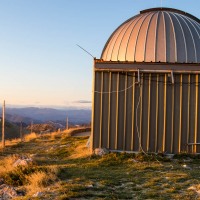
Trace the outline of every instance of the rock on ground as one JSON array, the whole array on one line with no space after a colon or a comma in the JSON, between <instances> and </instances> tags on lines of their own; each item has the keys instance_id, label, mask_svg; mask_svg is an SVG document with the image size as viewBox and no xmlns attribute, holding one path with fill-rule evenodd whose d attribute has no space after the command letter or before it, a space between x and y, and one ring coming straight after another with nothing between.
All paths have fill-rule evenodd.
<instances>
[{"instance_id":1,"label":"rock on ground","mask_svg":"<svg viewBox=\"0 0 200 200\"><path fill-rule=\"evenodd\" d=\"M23 159L19 158L21 159L16 160L13 165L14 167L21 166L26 166L30 164L32 164L33 160L30 158Z\"/></svg>"},{"instance_id":2,"label":"rock on ground","mask_svg":"<svg viewBox=\"0 0 200 200\"><path fill-rule=\"evenodd\" d=\"M0 185L0 199L3 200L8 200L18 196L17 192L14 188L14 187L9 186L5 184L1 184L3 185Z\"/></svg>"},{"instance_id":3,"label":"rock on ground","mask_svg":"<svg viewBox=\"0 0 200 200\"><path fill-rule=\"evenodd\" d=\"M102 156L108 154L109 152L107 149L103 148L96 148L94 152L95 155Z\"/></svg>"}]
</instances>

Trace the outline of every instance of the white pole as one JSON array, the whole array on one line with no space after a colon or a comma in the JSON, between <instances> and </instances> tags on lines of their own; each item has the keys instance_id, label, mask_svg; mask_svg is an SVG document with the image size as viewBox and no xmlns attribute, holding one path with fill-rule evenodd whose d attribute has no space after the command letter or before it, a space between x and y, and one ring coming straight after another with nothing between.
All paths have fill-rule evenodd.
<instances>
[{"instance_id":1,"label":"white pole","mask_svg":"<svg viewBox=\"0 0 200 200\"><path fill-rule=\"evenodd\" d=\"M2 148L6 147L5 146L5 99L3 102L2 115Z\"/></svg>"},{"instance_id":2,"label":"white pole","mask_svg":"<svg viewBox=\"0 0 200 200\"><path fill-rule=\"evenodd\" d=\"M68 130L68 116L66 119L66 130Z\"/></svg>"}]
</instances>

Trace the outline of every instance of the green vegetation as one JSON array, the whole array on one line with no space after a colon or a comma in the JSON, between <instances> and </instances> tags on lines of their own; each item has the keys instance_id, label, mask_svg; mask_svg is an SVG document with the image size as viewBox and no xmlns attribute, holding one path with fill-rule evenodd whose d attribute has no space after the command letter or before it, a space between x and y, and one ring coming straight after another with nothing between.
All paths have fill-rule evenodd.
<instances>
[{"instance_id":1,"label":"green vegetation","mask_svg":"<svg viewBox=\"0 0 200 200\"><path fill-rule=\"evenodd\" d=\"M141 154L111 153L102 157L91 155L85 145L89 137L68 137L69 133L54 133L37 137L33 137L26 142L12 145L11 143L0 155L0 177L4 179L5 183L13 186L17 186L17 190L24 192L25 196L16 198L17 199L34 199L32 195L38 192L42 192L42 196L35 199L59 199L57 200L71 199L161 199L193 199L198 198L196 190L200 189L200 172L199 168L200 160L188 157L188 155L179 156L172 160L164 158L162 155L150 155L148 156ZM13 167L13 162L20 156L31 157L34 161L31 165L20 167Z\"/></svg>"}]
</instances>

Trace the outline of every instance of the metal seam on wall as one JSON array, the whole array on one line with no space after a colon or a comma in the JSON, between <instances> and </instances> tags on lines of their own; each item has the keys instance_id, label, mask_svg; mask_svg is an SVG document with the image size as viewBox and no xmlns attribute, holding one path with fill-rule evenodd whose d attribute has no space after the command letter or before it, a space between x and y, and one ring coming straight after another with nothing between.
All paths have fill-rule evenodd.
<instances>
[{"instance_id":1,"label":"metal seam on wall","mask_svg":"<svg viewBox=\"0 0 200 200\"><path fill-rule=\"evenodd\" d=\"M140 103L140 122L139 126L140 128L139 132L140 136L140 143L142 147L142 120L143 114L142 116L143 104L143 76L141 76L141 85L139 87Z\"/></svg>"},{"instance_id":2,"label":"metal seam on wall","mask_svg":"<svg viewBox=\"0 0 200 200\"><path fill-rule=\"evenodd\" d=\"M178 153L182 152L181 151L181 142L182 128L182 92L183 94L182 89L182 73L180 76L180 83L181 81L180 88L180 104L179 102L180 106L180 114L179 129L179 134L178 149Z\"/></svg>"},{"instance_id":3,"label":"metal seam on wall","mask_svg":"<svg viewBox=\"0 0 200 200\"><path fill-rule=\"evenodd\" d=\"M101 91L102 93L99 95L101 95L101 99L100 112L100 130L99 143L99 147L101 147L102 143L102 114L103 104L103 80L104 72L101 72Z\"/></svg>"},{"instance_id":4,"label":"metal seam on wall","mask_svg":"<svg viewBox=\"0 0 200 200\"><path fill-rule=\"evenodd\" d=\"M156 90L156 123L155 138L155 152L157 152L157 147L158 133L158 101L159 87L159 76L157 73L157 77Z\"/></svg>"},{"instance_id":5,"label":"metal seam on wall","mask_svg":"<svg viewBox=\"0 0 200 200\"><path fill-rule=\"evenodd\" d=\"M173 83L172 88L172 119L171 124L172 122L171 133L171 152L170 153L174 152L173 151L174 136L174 94L175 88L174 90L175 85Z\"/></svg>"},{"instance_id":6,"label":"metal seam on wall","mask_svg":"<svg viewBox=\"0 0 200 200\"><path fill-rule=\"evenodd\" d=\"M187 122L187 145L190 141L189 139L190 133L190 84L191 80L189 79L191 79L191 75L189 73L188 78L188 109L187 113L188 111ZM187 147L187 152L188 150L188 145Z\"/></svg>"},{"instance_id":7,"label":"metal seam on wall","mask_svg":"<svg viewBox=\"0 0 200 200\"><path fill-rule=\"evenodd\" d=\"M126 144L126 105L127 101L126 103L127 95L127 90L125 90L124 95L124 130L123 145L123 150L125 150ZM126 73L125 80L125 89L127 86L127 75Z\"/></svg>"},{"instance_id":8,"label":"metal seam on wall","mask_svg":"<svg viewBox=\"0 0 200 200\"><path fill-rule=\"evenodd\" d=\"M134 75L132 80L133 82L133 86L132 93L133 91L132 96L132 133L131 148L132 152L133 150L134 146L133 148L134 138L135 140L134 135L134 120L135 106L134 107L135 103L135 73L132 74Z\"/></svg>"},{"instance_id":9,"label":"metal seam on wall","mask_svg":"<svg viewBox=\"0 0 200 200\"><path fill-rule=\"evenodd\" d=\"M92 86L93 90L92 93L92 112L91 127L91 151L93 150L94 140L94 111L95 97L95 91L94 93L95 89L95 84L96 86L95 81L95 76L96 78L95 73L95 61L93 61L93 75Z\"/></svg>"},{"instance_id":10,"label":"metal seam on wall","mask_svg":"<svg viewBox=\"0 0 200 200\"><path fill-rule=\"evenodd\" d=\"M149 145L150 131L150 119L151 105L151 74L149 74L149 91L147 92L149 92L148 96L149 94L148 101L148 122L147 137L147 153L149 150Z\"/></svg>"},{"instance_id":11,"label":"metal seam on wall","mask_svg":"<svg viewBox=\"0 0 200 200\"><path fill-rule=\"evenodd\" d=\"M166 101L167 95L166 97L167 89L167 75L165 74L164 80L165 78L164 83L164 113L163 122L164 120L163 125L163 146L162 151L165 152L165 147L166 133L166 103L167 99Z\"/></svg>"},{"instance_id":12,"label":"metal seam on wall","mask_svg":"<svg viewBox=\"0 0 200 200\"><path fill-rule=\"evenodd\" d=\"M108 99L109 97L108 102L108 138L107 147L109 150L110 146L110 112L111 106L110 108L111 100L110 102L111 98L111 92L110 94L111 90L111 86L112 78L112 74L113 73L109 72L109 94L107 95L109 95Z\"/></svg>"},{"instance_id":13,"label":"metal seam on wall","mask_svg":"<svg viewBox=\"0 0 200 200\"><path fill-rule=\"evenodd\" d=\"M117 150L118 136L118 104L119 98L118 100L119 96L118 92L117 93L116 94L116 102L117 100L116 105L116 123L115 121L116 125L115 123L116 127L116 131L115 144L115 149ZM117 75L117 84L116 82L117 86L117 91L118 91L119 91L119 72Z\"/></svg>"},{"instance_id":14,"label":"metal seam on wall","mask_svg":"<svg viewBox=\"0 0 200 200\"><path fill-rule=\"evenodd\" d=\"M195 102L195 130L194 139L194 143L197 143L197 131L198 123L197 125L198 121L198 83L195 87L196 92L195 90L196 95ZM194 145L194 153L196 153L196 145ZM196 78L196 82L198 82L198 75L196 75L195 80Z\"/></svg>"}]
</instances>

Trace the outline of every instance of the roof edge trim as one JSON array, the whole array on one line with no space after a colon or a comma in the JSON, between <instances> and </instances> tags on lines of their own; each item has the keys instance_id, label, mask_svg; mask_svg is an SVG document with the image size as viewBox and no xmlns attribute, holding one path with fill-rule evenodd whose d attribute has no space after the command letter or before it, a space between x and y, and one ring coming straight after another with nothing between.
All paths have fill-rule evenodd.
<instances>
[{"instance_id":1,"label":"roof edge trim","mask_svg":"<svg viewBox=\"0 0 200 200\"><path fill-rule=\"evenodd\" d=\"M187 16L191 18L199 23L200 23L200 19L196 17L195 16L183 11L177 9L164 7L157 7L155 8L146 9L141 11L140 10L140 14L141 14L154 11L169 11L174 12Z\"/></svg>"}]
</instances>

